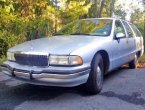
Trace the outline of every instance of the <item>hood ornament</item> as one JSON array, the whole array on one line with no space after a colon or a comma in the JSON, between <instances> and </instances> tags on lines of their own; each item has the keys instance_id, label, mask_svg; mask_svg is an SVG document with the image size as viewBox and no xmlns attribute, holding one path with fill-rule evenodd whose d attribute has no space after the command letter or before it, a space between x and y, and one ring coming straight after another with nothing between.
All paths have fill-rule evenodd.
<instances>
[{"instance_id":1,"label":"hood ornament","mask_svg":"<svg viewBox=\"0 0 145 110\"><path fill-rule=\"evenodd\" d=\"M30 49L33 50L33 43L30 44Z\"/></svg>"}]
</instances>

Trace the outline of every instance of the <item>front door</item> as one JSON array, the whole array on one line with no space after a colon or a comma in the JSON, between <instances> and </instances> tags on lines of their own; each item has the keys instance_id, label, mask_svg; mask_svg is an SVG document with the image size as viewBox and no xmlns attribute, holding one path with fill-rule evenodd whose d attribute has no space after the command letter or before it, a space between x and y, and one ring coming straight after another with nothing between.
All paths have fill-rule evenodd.
<instances>
[{"instance_id":1,"label":"front door","mask_svg":"<svg viewBox=\"0 0 145 110\"><path fill-rule=\"evenodd\" d=\"M112 69L113 69L122 65L128 61L127 55L128 47L128 41L124 26L123 25L121 21L120 20L116 20L115 22L114 37L112 44L113 48L112 46L112 66L111 64ZM124 35L124 37L117 39L115 37L117 33L123 33Z\"/></svg>"}]
</instances>

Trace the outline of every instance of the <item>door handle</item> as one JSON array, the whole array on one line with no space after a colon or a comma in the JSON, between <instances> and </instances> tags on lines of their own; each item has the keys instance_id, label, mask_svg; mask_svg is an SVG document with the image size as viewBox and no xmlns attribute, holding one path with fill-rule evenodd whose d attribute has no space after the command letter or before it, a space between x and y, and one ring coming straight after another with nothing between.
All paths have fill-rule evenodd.
<instances>
[{"instance_id":1,"label":"door handle","mask_svg":"<svg viewBox=\"0 0 145 110\"><path fill-rule=\"evenodd\" d=\"M129 41L127 39L126 43L129 44Z\"/></svg>"}]
</instances>

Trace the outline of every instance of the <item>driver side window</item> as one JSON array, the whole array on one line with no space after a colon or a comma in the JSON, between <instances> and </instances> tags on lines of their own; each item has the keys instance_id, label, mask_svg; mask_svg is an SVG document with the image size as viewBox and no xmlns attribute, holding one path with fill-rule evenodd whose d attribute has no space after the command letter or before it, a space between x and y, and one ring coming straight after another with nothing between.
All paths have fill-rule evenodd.
<instances>
[{"instance_id":1,"label":"driver side window","mask_svg":"<svg viewBox=\"0 0 145 110\"><path fill-rule=\"evenodd\" d=\"M125 31L123 26L121 22L119 21L121 20L116 20L115 23L115 35L118 33L123 33L125 35ZM125 37L126 36L124 36L124 37Z\"/></svg>"}]
</instances>

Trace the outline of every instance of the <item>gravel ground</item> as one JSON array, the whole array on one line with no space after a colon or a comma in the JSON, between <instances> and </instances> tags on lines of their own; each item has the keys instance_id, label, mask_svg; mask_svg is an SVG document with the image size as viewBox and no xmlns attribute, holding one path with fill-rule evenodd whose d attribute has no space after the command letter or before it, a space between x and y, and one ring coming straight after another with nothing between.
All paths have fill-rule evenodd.
<instances>
[{"instance_id":1,"label":"gravel ground","mask_svg":"<svg viewBox=\"0 0 145 110\"><path fill-rule=\"evenodd\" d=\"M18 81L7 76L2 73L0 73L0 110L145 110L145 69L135 69L133 70L125 68L121 68L119 69L114 71L109 74L110 75L105 76L105 79L103 89L101 93L97 95L91 95L84 91L83 87L64 88L54 87L39 86L27 84L20 81Z\"/></svg>"}]
</instances>

